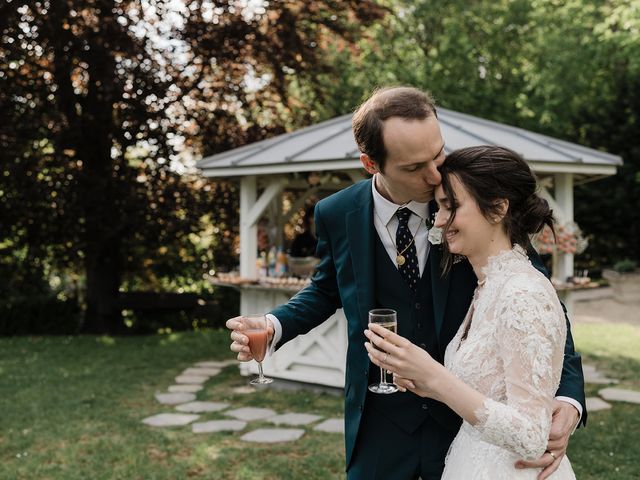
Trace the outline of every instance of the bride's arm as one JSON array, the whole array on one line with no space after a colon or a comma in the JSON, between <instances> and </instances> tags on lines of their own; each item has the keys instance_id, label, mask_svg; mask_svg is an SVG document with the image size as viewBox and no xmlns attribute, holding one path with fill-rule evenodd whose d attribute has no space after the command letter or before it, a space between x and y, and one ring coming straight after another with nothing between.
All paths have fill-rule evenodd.
<instances>
[{"instance_id":1,"label":"bride's arm","mask_svg":"<svg viewBox=\"0 0 640 480\"><path fill-rule=\"evenodd\" d=\"M543 454L546 448L551 419L552 399L558 382L564 342L565 326L551 290L529 280L513 284L501 293L502 300L496 309L496 334L499 341L499 348L495 355L499 357L505 369L506 399L504 403L494 401L467 385L430 357L428 353L403 338L382 329L370 326L371 330L388 340L384 341L367 334L368 338L385 351L391 352L385 363L385 353L377 351L368 345L369 355L373 362L407 379L398 382L418 394L430 397L445 403L469 423L478 429L486 441L499 445L512 451L524 458L537 458Z\"/></svg>"}]
</instances>

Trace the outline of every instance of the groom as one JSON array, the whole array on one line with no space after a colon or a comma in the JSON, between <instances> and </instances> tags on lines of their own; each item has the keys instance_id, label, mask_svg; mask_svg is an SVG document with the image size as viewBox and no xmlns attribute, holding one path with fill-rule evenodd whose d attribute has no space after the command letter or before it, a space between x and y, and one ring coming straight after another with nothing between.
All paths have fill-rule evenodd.
<instances>
[{"instance_id":1,"label":"groom","mask_svg":"<svg viewBox=\"0 0 640 480\"><path fill-rule=\"evenodd\" d=\"M442 362L445 349L467 312L477 280L467 261L455 263L446 278L440 275L441 248L428 242L434 190L441 180L437 167L445 161L444 146L433 101L427 94L413 88L399 87L378 90L358 108L353 118L353 129L364 168L373 176L319 202L315 211L319 264L311 284L285 304L274 309L268 316L272 323L275 348L319 325L342 306L347 319L349 339L345 385L345 434L347 474L349 479L440 479L446 453L460 425L460 419L443 404L408 393L382 395L369 392L366 386L379 380L379 369L369 363L364 344L369 309L392 308L398 312L398 333L428 351L432 357ZM522 463L521 467L543 467L542 479L555 471L566 449L569 437L579 420L586 421L581 361L568 331L562 379L547 453L538 461ZM241 360L251 360L246 337L237 328L237 318L226 321L233 341L231 348ZM538 268L543 269L538 255L531 251L531 259Z\"/></svg>"}]
</instances>

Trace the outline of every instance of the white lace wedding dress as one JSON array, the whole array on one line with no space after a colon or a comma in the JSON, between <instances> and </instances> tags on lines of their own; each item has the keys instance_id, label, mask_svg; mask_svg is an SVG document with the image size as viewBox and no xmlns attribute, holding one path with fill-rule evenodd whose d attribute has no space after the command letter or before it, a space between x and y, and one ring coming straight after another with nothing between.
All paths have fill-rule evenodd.
<instances>
[{"instance_id":1,"label":"white lace wedding dress","mask_svg":"<svg viewBox=\"0 0 640 480\"><path fill-rule=\"evenodd\" d=\"M474 427L465 421L450 447L442 480L465 480L536 479L540 469L514 469L514 463L519 459L537 459L545 453L551 421L552 402L559 383L562 369L566 332L565 318L554 288L546 278L531 265L524 250L516 245L514 249L490 258L483 270L487 277L478 287L466 318L446 350L445 365L451 372L487 397L482 408L476 412L479 421ZM564 456L558 469L550 478L554 480L575 479L569 460Z\"/></svg>"}]
</instances>

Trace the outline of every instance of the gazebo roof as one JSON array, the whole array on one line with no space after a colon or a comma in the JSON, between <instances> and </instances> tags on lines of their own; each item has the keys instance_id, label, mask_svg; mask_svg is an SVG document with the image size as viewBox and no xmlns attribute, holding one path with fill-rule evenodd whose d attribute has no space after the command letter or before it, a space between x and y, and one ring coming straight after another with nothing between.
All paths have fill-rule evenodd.
<instances>
[{"instance_id":1,"label":"gazebo roof","mask_svg":"<svg viewBox=\"0 0 640 480\"><path fill-rule=\"evenodd\" d=\"M295 172L352 170L361 168L358 149L352 133L351 122L352 115L348 114L305 128L204 158L197 165L205 175L211 177L234 177L250 175L265 175ZM623 165L621 157L519 128L444 109L438 108L438 117L447 153L460 148L483 144L490 144L508 147L522 155L537 174L561 173L574 173L577 181L586 181L615 174L617 166Z\"/></svg>"}]
</instances>

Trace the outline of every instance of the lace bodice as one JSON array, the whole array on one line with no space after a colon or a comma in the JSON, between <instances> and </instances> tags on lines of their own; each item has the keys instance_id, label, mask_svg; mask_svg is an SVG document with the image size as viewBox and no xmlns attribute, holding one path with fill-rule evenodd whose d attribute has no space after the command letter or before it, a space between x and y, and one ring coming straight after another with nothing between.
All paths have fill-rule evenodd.
<instances>
[{"instance_id":1,"label":"lace bodice","mask_svg":"<svg viewBox=\"0 0 640 480\"><path fill-rule=\"evenodd\" d=\"M482 272L487 276L477 287L471 307L460 329L447 348L444 363L450 371L487 397L482 408L475 412L479 422L472 427L467 424L463 425L482 441L504 449L520 458L532 459L540 457L545 452L551 422L552 400L560 382L566 333L566 324L562 308L552 285L529 261L525 251L517 245L512 249L490 258Z\"/></svg>"}]
</instances>

